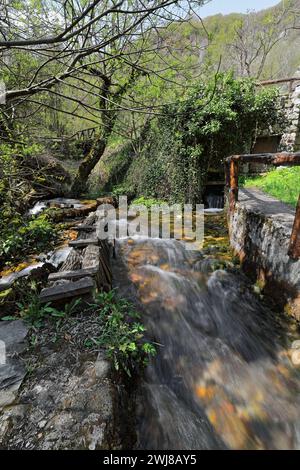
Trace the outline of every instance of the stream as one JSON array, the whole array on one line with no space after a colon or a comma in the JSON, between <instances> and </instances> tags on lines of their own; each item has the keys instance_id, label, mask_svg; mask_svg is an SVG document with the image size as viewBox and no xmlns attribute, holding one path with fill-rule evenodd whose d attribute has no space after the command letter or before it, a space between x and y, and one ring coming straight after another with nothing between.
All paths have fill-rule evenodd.
<instances>
[{"instance_id":1,"label":"stream","mask_svg":"<svg viewBox=\"0 0 300 470\"><path fill-rule=\"evenodd\" d=\"M43 253L26 258L20 263L12 267L0 272L0 292L9 289L15 281L21 278L29 276L33 270L41 267L46 263L51 265L55 268L57 268L65 261L71 250L66 244L69 240L65 240L65 242L60 244L53 250L48 253ZM37 216L47 208L72 209L80 209L85 207L87 201L81 201L77 199L59 197L47 200L37 201L32 208L28 209L27 216Z\"/></svg>"},{"instance_id":2,"label":"stream","mask_svg":"<svg viewBox=\"0 0 300 470\"><path fill-rule=\"evenodd\" d=\"M249 449L300 449L300 372L291 360L291 344L299 338L296 324L269 310L249 281L231 261L233 256L226 250L227 236L218 214L206 214L206 242L203 250L196 252L187 251L182 241L138 238L125 238L117 242L116 259L113 264L114 283L120 294L134 302L142 314L143 322L147 330L147 337L157 345L157 354L146 368L137 393L137 448L156 450Z\"/></svg>"}]
</instances>

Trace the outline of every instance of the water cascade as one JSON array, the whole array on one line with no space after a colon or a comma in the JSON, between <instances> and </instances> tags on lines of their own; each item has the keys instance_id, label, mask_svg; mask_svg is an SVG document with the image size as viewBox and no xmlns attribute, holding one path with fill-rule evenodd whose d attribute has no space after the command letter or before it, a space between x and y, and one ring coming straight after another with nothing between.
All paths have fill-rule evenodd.
<instances>
[{"instance_id":1,"label":"water cascade","mask_svg":"<svg viewBox=\"0 0 300 470\"><path fill-rule=\"evenodd\" d=\"M117 257L113 266L115 285L121 294L132 300L142 313L148 336L157 346L157 355L147 367L139 387L137 403L137 448L149 449L300 449L300 374L291 359L291 345L297 338L295 326L268 309L249 281L231 261L224 244L224 227L222 233L211 235L217 217L209 215L207 242L202 251L190 252L185 249L184 242L169 240L129 238L117 241Z\"/></svg>"}]
</instances>

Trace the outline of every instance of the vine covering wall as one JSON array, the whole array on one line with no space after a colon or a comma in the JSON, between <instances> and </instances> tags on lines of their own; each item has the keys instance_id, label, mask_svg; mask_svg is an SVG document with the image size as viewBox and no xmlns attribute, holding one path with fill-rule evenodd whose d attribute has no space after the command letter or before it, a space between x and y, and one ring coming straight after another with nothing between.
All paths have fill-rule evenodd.
<instances>
[{"instance_id":1,"label":"vine covering wall","mask_svg":"<svg viewBox=\"0 0 300 470\"><path fill-rule=\"evenodd\" d=\"M250 152L257 136L265 131L283 126L283 117L278 108L278 91L272 88L256 89L255 83L251 80L234 79L232 75L221 74L207 83L200 83L191 90L186 99L164 107L161 116L154 118L149 122L147 131L143 130L143 144L140 151L134 155L130 154L131 164L125 174L118 178L119 187L125 192L139 196L153 197L179 203L184 202L194 203L201 201L209 169L220 167L224 158L232 154Z\"/></svg>"}]
</instances>

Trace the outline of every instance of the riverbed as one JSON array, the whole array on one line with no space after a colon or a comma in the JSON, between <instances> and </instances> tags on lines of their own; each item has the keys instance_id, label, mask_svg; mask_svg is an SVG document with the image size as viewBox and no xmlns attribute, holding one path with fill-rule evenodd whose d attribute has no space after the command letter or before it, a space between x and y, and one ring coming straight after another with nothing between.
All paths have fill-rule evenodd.
<instances>
[{"instance_id":1,"label":"riverbed","mask_svg":"<svg viewBox=\"0 0 300 470\"><path fill-rule=\"evenodd\" d=\"M197 251L187 251L183 241L138 238L118 240L116 250L117 255L113 265L114 283L120 294L134 302L142 313L148 337L157 346L157 354L147 368L138 388L136 426L137 440L136 447L143 449L193 450L198 449L300 449L300 372L292 359L294 342L300 338L297 324L284 316L271 311L262 297L257 286L253 286L240 270L230 252L224 219L219 214L206 215L206 235L204 249Z\"/></svg>"}]
</instances>

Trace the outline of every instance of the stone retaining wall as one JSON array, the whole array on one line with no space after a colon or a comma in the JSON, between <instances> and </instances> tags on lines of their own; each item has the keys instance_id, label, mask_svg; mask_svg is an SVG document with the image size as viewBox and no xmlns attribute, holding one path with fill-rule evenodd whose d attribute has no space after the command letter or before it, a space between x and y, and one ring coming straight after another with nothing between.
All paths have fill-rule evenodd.
<instances>
[{"instance_id":1,"label":"stone retaining wall","mask_svg":"<svg viewBox=\"0 0 300 470\"><path fill-rule=\"evenodd\" d=\"M294 82L292 88L288 94L281 96L281 105L283 108L286 116L287 122L287 126L286 131L283 135L280 142L279 149L284 151L295 152L299 151L300 147L300 78L298 82Z\"/></svg>"},{"instance_id":2,"label":"stone retaining wall","mask_svg":"<svg viewBox=\"0 0 300 470\"><path fill-rule=\"evenodd\" d=\"M274 301L274 306L285 310L300 321L300 260L294 261L287 255L294 220L295 210L290 207L256 189L244 189L239 191L239 200L234 211L229 217L230 241L234 250L241 260L242 268L258 282L258 286Z\"/></svg>"}]
</instances>

